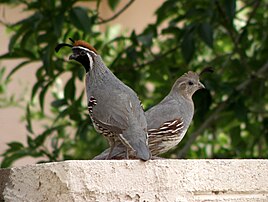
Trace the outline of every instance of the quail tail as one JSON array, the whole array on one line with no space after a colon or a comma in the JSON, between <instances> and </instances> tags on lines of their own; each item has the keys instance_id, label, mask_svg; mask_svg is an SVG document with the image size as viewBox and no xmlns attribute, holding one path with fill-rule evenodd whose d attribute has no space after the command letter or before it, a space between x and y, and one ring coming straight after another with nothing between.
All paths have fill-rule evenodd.
<instances>
[{"instance_id":1,"label":"quail tail","mask_svg":"<svg viewBox=\"0 0 268 202\"><path fill-rule=\"evenodd\" d=\"M137 158L138 158L145 161L149 160L151 157L151 152L150 152L147 139L147 135L141 128L137 127L129 127L120 137L121 141L126 147L134 152Z\"/></svg>"},{"instance_id":2,"label":"quail tail","mask_svg":"<svg viewBox=\"0 0 268 202\"><path fill-rule=\"evenodd\" d=\"M140 159L145 161L150 160L151 156L151 153L149 149L148 144L147 146L144 142L140 141L139 142L134 144L133 147L135 149L137 157L140 158Z\"/></svg>"}]
</instances>

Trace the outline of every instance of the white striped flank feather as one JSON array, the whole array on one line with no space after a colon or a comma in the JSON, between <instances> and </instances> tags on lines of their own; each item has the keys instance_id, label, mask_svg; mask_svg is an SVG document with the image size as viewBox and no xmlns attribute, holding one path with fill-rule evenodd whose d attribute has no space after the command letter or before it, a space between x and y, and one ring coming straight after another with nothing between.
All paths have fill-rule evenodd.
<instances>
[{"instance_id":1,"label":"white striped flank feather","mask_svg":"<svg viewBox=\"0 0 268 202\"><path fill-rule=\"evenodd\" d=\"M183 126L183 121L180 119L174 119L176 120L169 121L164 123L160 128L156 129L149 129L148 131L149 135L157 135L162 134L173 133L171 134L177 133L181 130L183 129L184 125Z\"/></svg>"},{"instance_id":2,"label":"white striped flank feather","mask_svg":"<svg viewBox=\"0 0 268 202\"><path fill-rule=\"evenodd\" d=\"M121 129L118 128L107 123L101 122L103 121L98 120L93 117L93 109L96 104L97 106L97 100L92 96L91 96L88 102L88 111L94 127L98 133L99 133L105 136L105 137L114 138L115 134L117 137L118 133L122 133ZM122 138L123 140L123 137Z\"/></svg>"},{"instance_id":3,"label":"white striped flank feather","mask_svg":"<svg viewBox=\"0 0 268 202\"><path fill-rule=\"evenodd\" d=\"M150 129L148 130L149 138L149 147L151 151L152 155L157 155L160 153L164 153L178 144L182 139L186 132L184 128L184 124L182 120L183 119L177 119L169 121L168 121L163 124L162 125L162 126L157 129Z\"/></svg>"},{"instance_id":4,"label":"white striped flank feather","mask_svg":"<svg viewBox=\"0 0 268 202\"><path fill-rule=\"evenodd\" d=\"M94 107L97 103L96 99L92 96L91 96L88 102L88 107L89 115L92 116L93 109L93 105Z\"/></svg>"}]
</instances>

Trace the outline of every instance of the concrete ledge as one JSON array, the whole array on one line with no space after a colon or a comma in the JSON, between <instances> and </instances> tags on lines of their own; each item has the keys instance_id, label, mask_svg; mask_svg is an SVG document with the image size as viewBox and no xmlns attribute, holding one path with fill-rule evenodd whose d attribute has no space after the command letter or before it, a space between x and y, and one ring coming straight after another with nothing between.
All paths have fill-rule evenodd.
<instances>
[{"instance_id":1,"label":"concrete ledge","mask_svg":"<svg viewBox=\"0 0 268 202\"><path fill-rule=\"evenodd\" d=\"M152 160L147 162L143 162L138 160L128 160L96 161L92 160L90 161L67 161L63 162L34 165L0 170L0 178L6 182L2 195L2 200L7 201L62 201L66 202L71 201L138 201L146 202L157 201L166 201L170 202L175 201L208 201L212 202L221 201L239 201L243 202L262 201L268 201L268 160Z\"/></svg>"}]
</instances>

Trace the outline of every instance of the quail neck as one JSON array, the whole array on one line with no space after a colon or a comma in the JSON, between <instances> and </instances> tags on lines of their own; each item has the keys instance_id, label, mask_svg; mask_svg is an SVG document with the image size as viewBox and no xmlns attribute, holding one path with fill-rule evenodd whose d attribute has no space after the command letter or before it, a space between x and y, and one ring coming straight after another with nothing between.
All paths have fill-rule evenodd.
<instances>
[{"instance_id":1,"label":"quail neck","mask_svg":"<svg viewBox=\"0 0 268 202\"><path fill-rule=\"evenodd\" d=\"M119 82L119 80L105 65L101 57L101 56L98 55L94 57L94 62L92 66L92 67L88 73L91 80L92 84L97 85L98 85L104 82Z\"/></svg>"}]
</instances>

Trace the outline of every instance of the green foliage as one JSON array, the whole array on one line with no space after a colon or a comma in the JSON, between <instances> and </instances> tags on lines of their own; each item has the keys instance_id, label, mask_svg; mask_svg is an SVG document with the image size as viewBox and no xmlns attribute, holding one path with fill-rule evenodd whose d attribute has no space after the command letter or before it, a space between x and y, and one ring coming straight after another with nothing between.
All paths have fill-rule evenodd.
<instances>
[{"instance_id":1,"label":"green foliage","mask_svg":"<svg viewBox=\"0 0 268 202\"><path fill-rule=\"evenodd\" d=\"M194 121L185 138L179 146L165 154L164 157L211 158L266 158L268 154L268 105L267 76L268 72L267 53L268 46L267 39L268 20L266 9L268 5L267 1L224 0L182 1L167 0L155 11L156 19L155 23L149 24L140 34L134 31L129 34L122 34L114 35L115 27L107 28L102 34L99 30L99 26L114 19L131 5L133 0L107 20L100 18L98 11L100 0L96 1L96 8L82 7L77 6L77 0L67 1L5 1L6 4L23 4L27 11L31 11L32 15L7 27L12 33L9 44L9 52L1 56L0 59L13 59L22 58L24 61L18 65L5 77L8 81L12 80L12 76L20 69L31 63L36 67L36 82L32 88L31 100L25 106L25 121L27 132L27 146L17 142L8 143L9 148L2 154L4 158L1 167L11 166L13 162L25 156L44 157L49 161L56 161L68 159L90 159L104 149L107 145L101 136L96 133L87 114L84 92L79 92L76 85L83 82L85 72L78 63L66 61L71 50L63 49L57 55L54 50L57 43L66 42L69 37L76 39L82 39L91 43L101 54L106 63L120 79L136 91L147 108L156 104L168 93L175 80L186 71L191 70L199 72L206 66L212 66L216 69L214 74L203 75L201 79L207 88L194 95L196 110ZM4 93L7 84L3 78L4 70L0 70L0 95ZM33 122L44 122L43 132L38 133L34 130ZM108 1L110 8L116 10L119 1ZM54 100L50 104L46 102L46 94L51 94ZM153 84L155 91L149 92L146 84ZM68 78L64 85L60 84L63 77Z\"/></svg>"}]
</instances>

